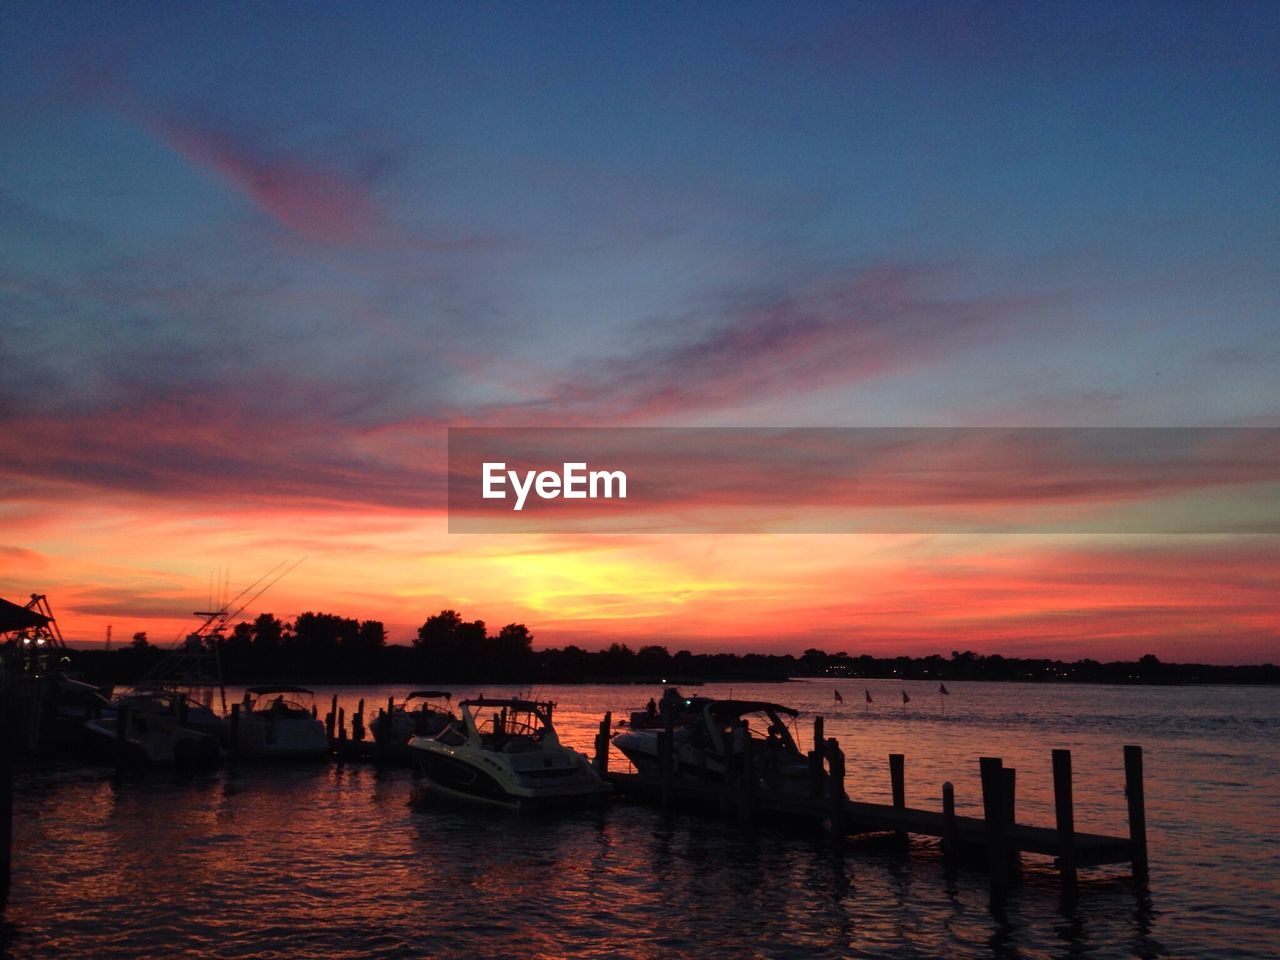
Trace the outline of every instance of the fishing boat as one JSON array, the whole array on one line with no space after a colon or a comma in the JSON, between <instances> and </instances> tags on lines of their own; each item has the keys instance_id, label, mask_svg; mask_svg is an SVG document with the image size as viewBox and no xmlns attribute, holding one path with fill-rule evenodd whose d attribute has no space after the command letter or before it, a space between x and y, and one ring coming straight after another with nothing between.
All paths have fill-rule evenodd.
<instances>
[{"instance_id":1,"label":"fishing boat","mask_svg":"<svg viewBox=\"0 0 1280 960\"><path fill-rule=\"evenodd\" d=\"M750 768L760 790L807 796L810 788L808 759L797 745L793 730L798 711L776 703L744 700L719 700L696 698L686 704L691 715L682 723L673 722L672 751L673 774L677 776L722 783L737 772L746 768L744 757L749 754ZM612 741L642 776L660 775L659 754L659 729L634 729L617 735Z\"/></svg>"},{"instance_id":2,"label":"fishing boat","mask_svg":"<svg viewBox=\"0 0 1280 960\"><path fill-rule=\"evenodd\" d=\"M109 709L84 722L84 729L91 745L99 754L126 763L141 765L216 766L221 760L221 749L217 737L187 727L188 703L180 695L150 692L136 692L120 696Z\"/></svg>"},{"instance_id":3,"label":"fishing boat","mask_svg":"<svg viewBox=\"0 0 1280 960\"><path fill-rule=\"evenodd\" d=\"M377 744L404 745L412 736L435 736L457 719L449 707L452 695L446 691L421 690L408 693L402 702L393 704L390 713L381 713L370 722L370 730Z\"/></svg>"},{"instance_id":4,"label":"fishing boat","mask_svg":"<svg viewBox=\"0 0 1280 960\"><path fill-rule=\"evenodd\" d=\"M239 755L250 758L283 760L314 759L328 756L330 747L324 725L315 717L313 692L300 686L272 685L246 688L241 706L237 738L235 748Z\"/></svg>"},{"instance_id":5,"label":"fishing boat","mask_svg":"<svg viewBox=\"0 0 1280 960\"><path fill-rule=\"evenodd\" d=\"M201 621L198 627L175 642L137 684L135 689L160 694L180 695L185 698L187 706L187 726L227 741L229 734L224 718L228 709L221 664L221 648L225 640L224 635L233 620L276 583L299 565L301 560L289 565L281 562L235 595L215 604L212 580L208 608L194 613ZM230 594L228 570L226 582L221 571L217 587L220 594Z\"/></svg>"},{"instance_id":6,"label":"fishing boat","mask_svg":"<svg viewBox=\"0 0 1280 960\"><path fill-rule=\"evenodd\" d=\"M561 744L552 722L553 704L547 701L477 698L459 703L460 717L435 736L413 736L408 745L427 781L427 794L456 800L516 809L532 806L551 806L600 799L610 791L583 754Z\"/></svg>"}]
</instances>

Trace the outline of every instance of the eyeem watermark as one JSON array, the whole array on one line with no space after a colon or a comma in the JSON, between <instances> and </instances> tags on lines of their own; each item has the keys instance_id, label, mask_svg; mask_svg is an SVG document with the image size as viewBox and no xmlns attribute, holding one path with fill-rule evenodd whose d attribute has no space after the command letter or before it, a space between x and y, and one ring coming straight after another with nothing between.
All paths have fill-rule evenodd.
<instances>
[{"instance_id":1,"label":"eyeem watermark","mask_svg":"<svg viewBox=\"0 0 1280 960\"><path fill-rule=\"evenodd\" d=\"M672 533L1189 534L1240 535L1280 533L1280 428L541 428L465 428L448 430L448 529L455 533Z\"/></svg>"},{"instance_id":2,"label":"eyeem watermark","mask_svg":"<svg viewBox=\"0 0 1280 960\"><path fill-rule=\"evenodd\" d=\"M484 462L483 467L483 499L508 499L506 487L508 481L515 495L514 511L522 511L531 490L540 500L552 500L562 497L567 500L578 499L627 499L627 480L625 472L618 470L588 470L587 462L563 462L561 474L551 470L534 471L508 470L506 462Z\"/></svg>"}]
</instances>

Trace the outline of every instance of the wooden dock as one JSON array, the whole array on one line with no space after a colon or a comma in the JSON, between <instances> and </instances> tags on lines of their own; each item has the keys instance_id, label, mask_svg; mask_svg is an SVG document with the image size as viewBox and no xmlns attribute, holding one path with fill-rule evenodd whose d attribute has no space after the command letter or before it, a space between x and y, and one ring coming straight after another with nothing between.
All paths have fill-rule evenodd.
<instances>
[{"instance_id":1,"label":"wooden dock","mask_svg":"<svg viewBox=\"0 0 1280 960\"><path fill-rule=\"evenodd\" d=\"M596 738L595 768L614 785L619 794L660 804L666 810L677 804L734 813L743 824L758 821L785 826L821 824L838 844L853 834L892 833L902 840L912 836L937 838L948 861L981 859L989 874L993 894L1000 894L1020 878L1022 854L1052 857L1067 891L1075 888L1078 869L1128 863L1135 881L1146 881L1147 852L1141 747L1124 746L1126 790L1130 830L1127 838L1075 830L1070 750L1054 750L1052 758L1056 822L1052 827L1017 823L1015 815L1016 770L1004 766L1001 758L983 757L978 761L984 809L981 817L956 815L953 784L944 784L938 810L909 807L905 805L905 756L891 753L888 757L893 803L879 804L850 799L845 792L845 758L836 740L824 738L822 717L815 720L815 749L809 752L811 778L809 796L759 790L748 756L745 767L719 783L675 774L669 745L670 727L659 738L659 766L664 773L654 776L608 771L607 715Z\"/></svg>"}]
</instances>

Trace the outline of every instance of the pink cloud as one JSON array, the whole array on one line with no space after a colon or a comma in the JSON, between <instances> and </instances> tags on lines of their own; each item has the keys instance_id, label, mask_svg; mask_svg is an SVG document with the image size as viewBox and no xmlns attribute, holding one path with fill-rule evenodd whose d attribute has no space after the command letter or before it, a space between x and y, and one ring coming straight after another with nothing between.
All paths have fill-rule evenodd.
<instances>
[{"instance_id":1,"label":"pink cloud","mask_svg":"<svg viewBox=\"0 0 1280 960\"><path fill-rule=\"evenodd\" d=\"M201 128L194 124L152 116L144 119L144 127L197 168L209 173L251 201L262 212L287 229L307 239L326 244L347 244L363 236L378 224L381 216L364 183L284 154L266 152L243 137Z\"/></svg>"}]
</instances>

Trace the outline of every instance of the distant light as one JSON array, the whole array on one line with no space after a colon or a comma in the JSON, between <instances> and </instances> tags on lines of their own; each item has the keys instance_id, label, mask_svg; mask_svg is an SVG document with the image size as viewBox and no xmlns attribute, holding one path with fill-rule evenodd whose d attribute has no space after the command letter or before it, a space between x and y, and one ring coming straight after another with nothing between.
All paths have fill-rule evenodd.
<instances>
[{"instance_id":1,"label":"distant light","mask_svg":"<svg viewBox=\"0 0 1280 960\"><path fill-rule=\"evenodd\" d=\"M36 643L40 646L44 645L46 641L43 637L37 639Z\"/></svg>"},{"instance_id":2,"label":"distant light","mask_svg":"<svg viewBox=\"0 0 1280 960\"><path fill-rule=\"evenodd\" d=\"M668 682L665 678L661 680L662 685L663 684L665 684Z\"/></svg>"},{"instance_id":3,"label":"distant light","mask_svg":"<svg viewBox=\"0 0 1280 960\"><path fill-rule=\"evenodd\" d=\"M32 640L28 637L24 637L23 640L23 644L26 645L30 645Z\"/></svg>"}]
</instances>

